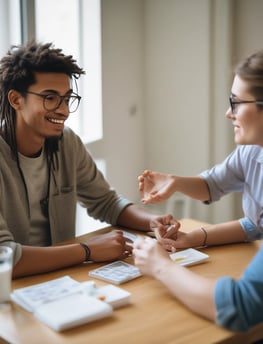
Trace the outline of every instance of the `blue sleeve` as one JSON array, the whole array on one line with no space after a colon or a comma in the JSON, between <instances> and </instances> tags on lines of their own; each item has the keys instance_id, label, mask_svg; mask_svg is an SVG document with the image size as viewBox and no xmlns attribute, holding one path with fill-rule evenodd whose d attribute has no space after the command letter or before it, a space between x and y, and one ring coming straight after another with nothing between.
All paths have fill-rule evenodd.
<instances>
[{"instance_id":1,"label":"blue sleeve","mask_svg":"<svg viewBox=\"0 0 263 344\"><path fill-rule=\"evenodd\" d=\"M240 148L238 147L220 164L216 165L212 168L208 170L202 172L199 176L205 180L208 186L210 194L210 199L204 203L208 204L217 201L225 195L231 192L242 192L243 190L244 178L242 166L242 158L240 152Z\"/></svg>"},{"instance_id":2,"label":"blue sleeve","mask_svg":"<svg viewBox=\"0 0 263 344\"><path fill-rule=\"evenodd\" d=\"M252 241L262 239L263 236L260 230L249 218L245 217L243 219L242 217L239 221L247 237L247 241Z\"/></svg>"},{"instance_id":3,"label":"blue sleeve","mask_svg":"<svg viewBox=\"0 0 263 344\"><path fill-rule=\"evenodd\" d=\"M263 321L263 248L262 246L251 262L240 279L236 281L229 277L224 277L217 280L215 290L215 301L217 312L216 322L218 325L233 331L246 332L252 327Z\"/></svg>"}]
</instances>

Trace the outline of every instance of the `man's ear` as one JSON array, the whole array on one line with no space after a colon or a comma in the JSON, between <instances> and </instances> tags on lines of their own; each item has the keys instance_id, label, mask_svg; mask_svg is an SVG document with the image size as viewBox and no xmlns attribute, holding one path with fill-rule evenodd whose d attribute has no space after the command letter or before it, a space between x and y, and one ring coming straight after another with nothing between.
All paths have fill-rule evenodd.
<instances>
[{"instance_id":1,"label":"man's ear","mask_svg":"<svg viewBox=\"0 0 263 344\"><path fill-rule=\"evenodd\" d=\"M11 89L8 93L8 99L11 106L16 110L20 110L22 105L24 101L24 97L17 91L13 89Z\"/></svg>"}]
</instances>

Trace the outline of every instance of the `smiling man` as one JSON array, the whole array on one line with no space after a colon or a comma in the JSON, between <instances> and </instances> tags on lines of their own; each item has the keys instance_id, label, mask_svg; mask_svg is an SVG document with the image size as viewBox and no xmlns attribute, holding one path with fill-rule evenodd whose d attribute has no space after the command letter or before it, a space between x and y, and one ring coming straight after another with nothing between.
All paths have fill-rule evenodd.
<instances>
[{"instance_id":1,"label":"smiling man","mask_svg":"<svg viewBox=\"0 0 263 344\"><path fill-rule=\"evenodd\" d=\"M81 97L72 93L70 86L70 78L66 74L58 73L48 73L34 72L35 83L29 86L28 91L11 89L8 95L10 105L15 109L17 114L16 119L16 130L18 147L18 151L25 156L33 156L41 151L46 139L50 137L60 137L64 128L64 124L70 113L77 109Z\"/></svg>"},{"instance_id":2,"label":"smiling man","mask_svg":"<svg viewBox=\"0 0 263 344\"><path fill-rule=\"evenodd\" d=\"M54 48L51 43L41 44L30 42L24 46L12 47L0 62L0 152L1 156L0 175L0 244L12 247L14 254L13 277L45 272L88 261L110 261L124 258L131 253L131 247L120 229L106 234L100 235L80 244L55 246L56 243L73 238L75 234L75 218L76 202L80 202L94 218L111 224L149 231L149 222L158 217L117 194L106 181L79 137L70 129L65 126L65 122L71 113L77 110L81 97L72 90L77 87L77 80L84 72L72 57L64 55L61 50ZM167 221L165 215L162 220Z\"/></svg>"}]
</instances>

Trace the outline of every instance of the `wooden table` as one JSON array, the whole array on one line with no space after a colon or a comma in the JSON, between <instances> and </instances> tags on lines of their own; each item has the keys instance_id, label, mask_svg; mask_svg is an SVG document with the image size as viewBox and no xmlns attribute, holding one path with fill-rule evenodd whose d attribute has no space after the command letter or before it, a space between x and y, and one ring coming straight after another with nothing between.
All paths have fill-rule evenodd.
<instances>
[{"instance_id":1,"label":"wooden table","mask_svg":"<svg viewBox=\"0 0 263 344\"><path fill-rule=\"evenodd\" d=\"M30 313L12 303L5 309L0 311L0 343L25 344L63 344L68 343L119 344L123 343L150 344L190 343L199 344L224 343L239 344L251 343L255 340L263 337L263 325L257 327L245 335L234 333L221 328L210 322L194 314L173 298L160 283L146 276L143 276L120 286L132 293L131 304L122 308L114 310L113 316L60 333L54 331L40 322ZM214 278L225 275L239 277L245 267L257 250L261 242L256 242L249 244L243 244L227 245L203 249L210 257L208 262L187 268L205 276ZM92 279L88 275L88 271L103 264L83 264L78 266L44 274L14 280L12 284L13 289L27 286L46 281L66 275L70 276L80 282ZM203 223L187 219L182 219L182 230L188 231L199 226ZM79 241L83 238L108 231L115 227L110 227L79 237L73 241ZM102 281L96 280L98 286L106 284ZM126 261L133 264L131 256Z\"/></svg>"}]
</instances>

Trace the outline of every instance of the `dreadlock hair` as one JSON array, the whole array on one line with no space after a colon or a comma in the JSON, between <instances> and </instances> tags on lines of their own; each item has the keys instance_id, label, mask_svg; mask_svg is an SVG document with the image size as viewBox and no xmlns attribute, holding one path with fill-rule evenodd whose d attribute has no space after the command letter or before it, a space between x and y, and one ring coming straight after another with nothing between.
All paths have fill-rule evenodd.
<instances>
[{"instance_id":1,"label":"dreadlock hair","mask_svg":"<svg viewBox=\"0 0 263 344\"><path fill-rule=\"evenodd\" d=\"M41 44L33 40L22 46L12 46L5 56L0 61L0 133L9 145L16 160L19 164L15 131L16 117L16 113L10 104L8 98L8 92L13 89L23 94L28 90L29 86L35 83L35 72L45 72L64 73L76 81L81 75L85 73L83 69L79 67L71 55L67 56L63 54L61 49L54 48L52 43ZM53 153L57 151L58 147L58 139L51 138L47 138L45 142L45 149L48 159L52 159Z\"/></svg>"}]
</instances>

